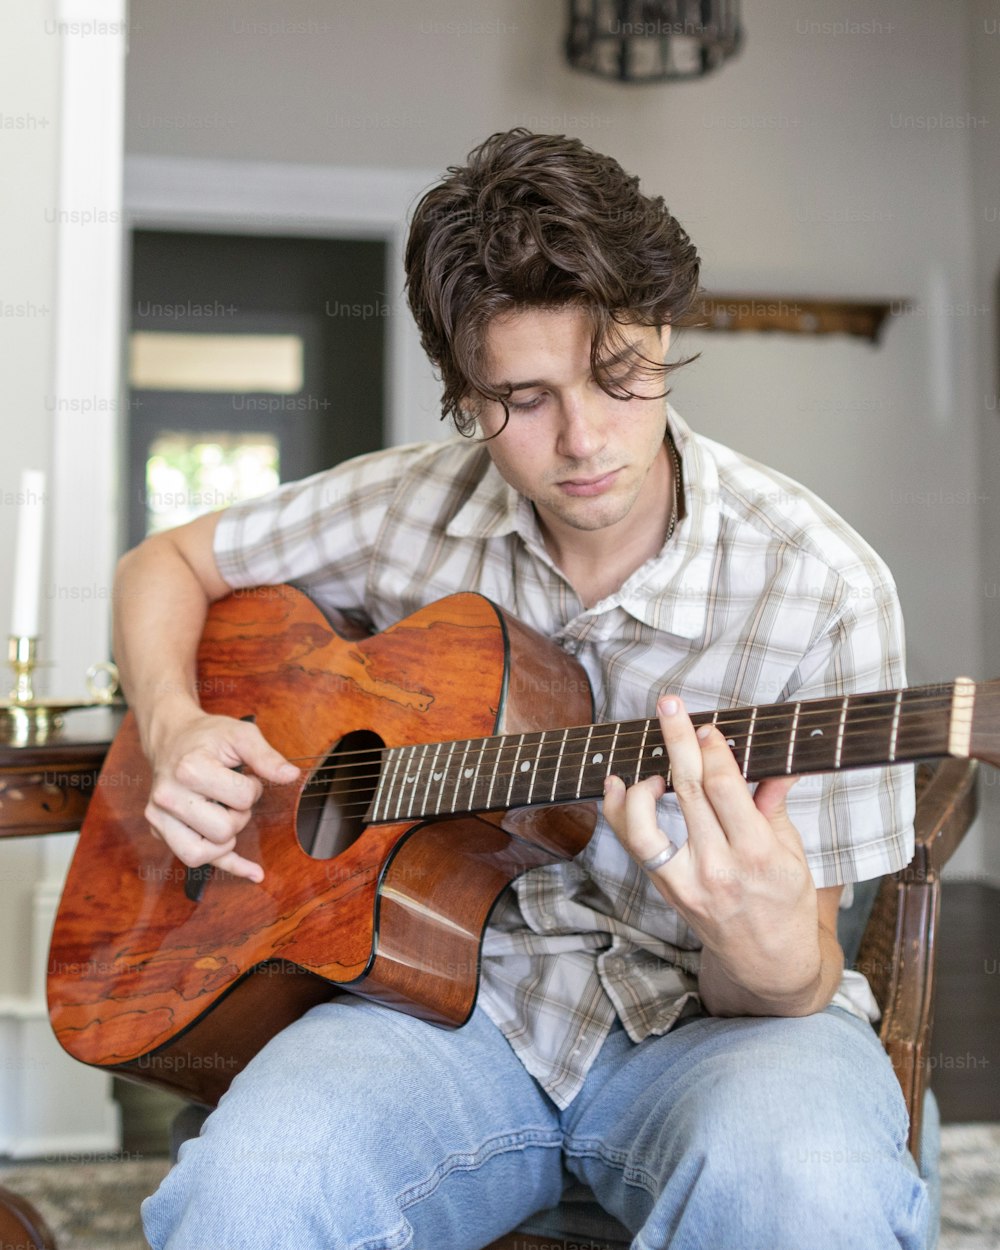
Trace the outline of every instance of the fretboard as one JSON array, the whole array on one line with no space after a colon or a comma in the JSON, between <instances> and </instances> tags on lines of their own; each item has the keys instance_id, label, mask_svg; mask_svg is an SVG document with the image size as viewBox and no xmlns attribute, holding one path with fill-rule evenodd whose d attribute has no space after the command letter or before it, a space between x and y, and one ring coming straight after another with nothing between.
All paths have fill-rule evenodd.
<instances>
[{"instance_id":1,"label":"fretboard","mask_svg":"<svg viewBox=\"0 0 1000 1250\"><path fill-rule=\"evenodd\" d=\"M605 777L613 773L629 784L655 774L663 775L669 790L672 778L657 720L638 720L391 748L383 751L380 778L367 818L368 823L403 822L448 815L570 802L602 797ZM694 724L714 723L724 735L746 780L755 781L769 776L817 773L910 762L947 755L968 755L976 684L963 678L948 684L696 714Z\"/></svg>"}]
</instances>

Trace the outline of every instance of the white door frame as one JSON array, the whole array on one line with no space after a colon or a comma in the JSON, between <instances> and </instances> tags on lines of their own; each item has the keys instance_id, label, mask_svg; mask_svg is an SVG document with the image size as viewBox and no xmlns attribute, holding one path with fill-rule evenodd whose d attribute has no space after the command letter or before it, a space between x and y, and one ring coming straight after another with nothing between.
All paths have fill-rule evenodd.
<instances>
[{"instance_id":1,"label":"white door frame","mask_svg":"<svg viewBox=\"0 0 1000 1250\"><path fill-rule=\"evenodd\" d=\"M387 246L386 351L386 439L390 445L438 437L445 432L437 422L440 413L439 388L423 352L403 295L403 258L407 217L420 193L439 177L433 171L327 166L133 155L125 158L124 217L127 228L212 231L236 234L292 235L383 240Z\"/></svg>"},{"instance_id":2,"label":"white door frame","mask_svg":"<svg viewBox=\"0 0 1000 1250\"><path fill-rule=\"evenodd\" d=\"M119 483L115 451L119 436L121 334L120 327L122 161L127 16L125 0L56 0L47 32L59 38L58 197L50 240L56 257L51 375L44 399L51 442L48 574L42 620L42 692L60 698L81 696L87 666L109 654L110 581L114 565ZM30 914L22 956L29 967L21 991L0 998L0 1150L16 1158L115 1151L120 1138L119 1116L107 1073L85 1067L63 1053L51 1032L45 1002L48 945L65 870L76 838L68 834L41 839L31 880L0 879L0 906L20 908L22 894L30 894Z\"/></svg>"}]
</instances>

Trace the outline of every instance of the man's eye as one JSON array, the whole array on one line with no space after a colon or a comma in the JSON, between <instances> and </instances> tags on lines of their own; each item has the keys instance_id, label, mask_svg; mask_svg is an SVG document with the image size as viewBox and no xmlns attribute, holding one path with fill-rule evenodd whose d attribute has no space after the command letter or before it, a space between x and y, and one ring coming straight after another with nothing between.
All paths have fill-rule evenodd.
<instances>
[{"instance_id":1,"label":"man's eye","mask_svg":"<svg viewBox=\"0 0 1000 1250\"><path fill-rule=\"evenodd\" d=\"M543 402L544 396L540 394L528 400L517 402L510 400L507 401L509 408L513 411L525 411L533 409L539 406Z\"/></svg>"}]
</instances>

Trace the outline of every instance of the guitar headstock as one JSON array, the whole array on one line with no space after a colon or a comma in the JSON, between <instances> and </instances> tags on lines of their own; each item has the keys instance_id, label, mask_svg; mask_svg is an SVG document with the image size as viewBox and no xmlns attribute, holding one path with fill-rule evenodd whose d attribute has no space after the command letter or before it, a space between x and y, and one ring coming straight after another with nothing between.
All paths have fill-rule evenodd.
<instances>
[{"instance_id":1,"label":"guitar headstock","mask_svg":"<svg viewBox=\"0 0 1000 1250\"><path fill-rule=\"evenodd\" d=\"M976 683L970 751L971 757L1000 768L1000 679Z\"/></svg>"}]
</instances>

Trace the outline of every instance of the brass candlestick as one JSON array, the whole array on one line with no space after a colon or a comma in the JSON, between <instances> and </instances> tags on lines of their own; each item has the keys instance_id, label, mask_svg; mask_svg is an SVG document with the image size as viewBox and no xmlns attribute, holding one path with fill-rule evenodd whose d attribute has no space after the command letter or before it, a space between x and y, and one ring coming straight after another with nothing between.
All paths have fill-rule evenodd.
<instances>
[{"instance_id":1,"label":"brass candlestick","mask_svg":"<svg viewBox=\"0 0 1000 1250\"><path fill-rule=\"evenodd\" d=\"M8 641L8 662L14 674L14 683L10 691L8 702L0 710L0 739L19 746L46 741L57 732L62 720L52 709L36 700L34 689L34 675L38 662L38 638L33 636L20 636L11 634Z\"/></svg>"},{"instance_id":2,"label":"brass candlestick","mask_svg":"<svg viewBox=\"0 0 1000 1250\"><path fill-rule=\"evenodd\" d=\"M91 666L87 674L88 698L64 700L38 699L34 690L34 674L38 664L38 637L9 635L8 662L14 674L14 683L7 700L0 701L0 742L20 746L44 743L56 738L63 724L63 713L69 710L100 706L120 706L122 701L117 696L117 671L114 665L106 663ZM102 675L107 679L102 685L97 678Z\"/></svg>"},{"instance_id":3,"label":"brass candlestick","mask_svg":"<svg viewBox=\"0 0 1000 1250\"><path fill-rule=\"evenodd\" d=\"M15 674L15 683L9 695L11 701L21 704L31 703L34 699L33 676L37 661L37 637L12 635L9 636L8 653L8 661Z\"/></svg>"}]
</instances>

